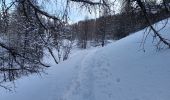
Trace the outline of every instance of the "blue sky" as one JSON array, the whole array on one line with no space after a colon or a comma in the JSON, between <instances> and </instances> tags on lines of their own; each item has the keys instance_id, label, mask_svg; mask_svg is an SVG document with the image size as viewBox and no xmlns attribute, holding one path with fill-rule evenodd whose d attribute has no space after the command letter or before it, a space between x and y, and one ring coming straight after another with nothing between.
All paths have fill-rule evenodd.
<instances>
[{"instance_id":1,"label":"blue sky","mask_svg":"<svg viewBox=\"0 0 170 100\"><path fill-rule=\"evenodd\" d=\"M76 3L71 3L71 6L70 4L68 13L69 17L70 20L69 21L70 23L74 23L79 21L85 19L85 18L87 15L89 19L98 17L99 16L98 11L94 11L98 9L94 9L93 8L92 13L88 13L90 12L86 10L88 9L81 8L79 7L81 6ZM62 16L63 13L66 6L66 0L47 0L51 2L46 2L46 0L39 0L40 5L48 12L49 12L54 15ZM11 2L13 0L7 0L7 2Z\"/></svg>"},{"instance_id":2,"label":"blue sky","mask_svg":"<svg viewBox=\"0 0 170 100\"><path fill-rule=\"evenodd\" d=\"M71 3L71 7L70 5L68 10L69 20L70 18L69 22L71 23L74 23L81 20L85 19L86 16L90 17L88 18L93 18L98 17L98 14L95 14L95 12L93 9L92 13L89 13L89 11L87 11L87 9L80 8L80 5L78 5L75 3ZM66 5L66 0L57 0L57 2L52 2L55 0L51 0L51 2L45 4L46 6L45 5L45 10L51 13L52 14L56 15L60 15L60 17L63 13ZM40 5L42 4L43 6L43 0Z\"/></svg>"}]
</instances>

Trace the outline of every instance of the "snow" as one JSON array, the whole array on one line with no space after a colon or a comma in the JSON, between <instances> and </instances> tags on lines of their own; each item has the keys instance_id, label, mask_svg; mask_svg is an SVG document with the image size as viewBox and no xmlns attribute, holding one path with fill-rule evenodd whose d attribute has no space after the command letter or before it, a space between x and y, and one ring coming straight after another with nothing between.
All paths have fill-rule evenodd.
<instances>
[{"instance_id":1,"label":"snow","mask_svg":"<svg viewBox=\"0 0 170 100\"><path fill-rule=\"evenodd\" d=\"M19 79L14 83L16 87L14 92L9 92L5 90L0 89L0 100L169 100L170 98L170 61L170 50L165 48L159 51L155 49L155 42L153 42L152 34L149 35L144 46L146 51L141 50L140 43L142 39L145 30L142 30L120 40L110 44L105 47L101 48L93 48L85 50L74 52L68 60L56 65L50 57L46 57L46 62L50 63L53 67L47 69L46 74L42 74L41 76L35 74ZM162 30L164 36L169 37L168 33L170 30L170 24L168 23L164 30ZM160 22L157 27L161 27L163 24Z\"/></svg>"}]
</instances>

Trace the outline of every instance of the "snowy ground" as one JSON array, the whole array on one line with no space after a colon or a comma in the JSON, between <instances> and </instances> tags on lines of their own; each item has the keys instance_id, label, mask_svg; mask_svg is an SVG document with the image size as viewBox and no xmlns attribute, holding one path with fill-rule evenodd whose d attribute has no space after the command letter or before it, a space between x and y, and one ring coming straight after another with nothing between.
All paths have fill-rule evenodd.
<instances>
[{"instance_id":1,"label":"snowy ground","mask_svg":"<svg viewBox=\"0 0 170 100\"><path fill-rule=\"evenodd\" d=\"M149 35L145 44L146 53L141 50L140 43L142 39L144 30L143 30L113 43L103 48L91 48L93 49L79 51L73 54L70 59L57 65L53 64L51 59L47 59L46 63L47 62L51 62L52 67L47 70L47 74L43 74L41 77L36 75L32 75L28 77L24 77L16 81L16 87L15 92L11 92L0 90L0 100L169 100L170 98L170 49L164 49L158 52L155 48L154 43L152 43L152 36ZM170 32L170 23L163 31L162 31L167 38L166 33ZM157 26L160 27L161 23Z\"/></svg>"}]
</instances>

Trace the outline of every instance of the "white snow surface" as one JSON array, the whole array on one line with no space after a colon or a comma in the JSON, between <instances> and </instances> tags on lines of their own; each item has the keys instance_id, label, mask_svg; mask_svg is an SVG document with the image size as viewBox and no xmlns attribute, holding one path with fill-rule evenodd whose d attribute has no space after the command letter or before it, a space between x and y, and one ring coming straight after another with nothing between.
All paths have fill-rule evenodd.
<instances>
[{"instance_id":1,"label":"white snow surface","mask_svg":"<svg viewBox=\"0 0 170 100\"><path fill-rule=\"evenodd\" d=\"M170 100L170 50L165 48L159 51L155 49L154 43L152 41L153 39L151 35L149 35L146 41L145 46L145 53L141 49L140 44L145 30L143 30L110 44L105 47L101 48L94 48L86 50L78 51L71 55L71 58L57 65L53 62L51 58L46 57L46 62L50 63L52 66L51 68L47 69L46 74L39 75L35 74L16 80L15 85L16 87L14 92L9 92L0 88L0 100ZM167 35L170 30L170 23L161 31L165 37L167 39L170 35ZM163 25L160 21L157 27L159 28Z\"/></svg>"}]
</instances>

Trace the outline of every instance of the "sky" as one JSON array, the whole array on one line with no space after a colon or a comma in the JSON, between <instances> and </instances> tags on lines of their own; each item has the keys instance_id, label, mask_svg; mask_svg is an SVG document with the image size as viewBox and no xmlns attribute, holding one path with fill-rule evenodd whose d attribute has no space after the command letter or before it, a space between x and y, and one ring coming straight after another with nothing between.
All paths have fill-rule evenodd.
<instances>
[{"instance_id":1,"label":"sky","mask_svg":"<svg viewBox=\"0 0 170 100\"><path fill-rule=\"evenodd\" d=\"M84 20L87 16L89 19L98 18L99 16L99 10L98 12L97 8L92 8L91 14L85 7L81 7L80 4L71 2L68 10L69 22L70 23L75 23L81 20ZM43 5L43 2L45 0L39 0L41 1L40 5L46 6L44 7L46 11L50 12L52 14L61 16L63 13L66 7L66 0L48 0L50 1L49 3L45 3L45 5ZM115 5L116 10L118 10L117 7L118 9L118 5L119 4ZM53 2L56 1L58 2Z\"/></svg>"},{"instance_id":2,"label":"sky","mask_svg":"<svg viewBox=\"0 0 170 100\"><path fill-rule=\"evenodd\" d=\"M85 18L87 15L89 19L98 17L98 13L93 10L92 13L88 13L90 12L86 9L82 7L80 9L80 5L78 5L75 3L71 3L68 9L69 22L72 23L78 22L79 21L85 19ZM54 15L59 15L59 16L63 15L63 13L66 7L66 0L57 0L57 2L52 2L55 0L51 0L51 3L50 1L47 5L46 3L45 9L48 13L49 12ZM39 4L42 5L44 4Z\"/></svg>"},{"instance_id":3,"label":"sky","mask_svg":"<svg viewBox=\"0 0 170 100\"><path fill-rule=\"evenodd\" d=\"M87 17L90 19L96 18L99 17L99 13L96 8L93 8L92 12L91 10L91 14L87 9L84 8L86 7L79 7L81 6L77 4L79 3L71 3L68 10L68 14L69 18L68 22L71 23L75 23L81 20L84 20L86 16ZM48 0L50 2L46 2L47 0L37 0L39 1L39 5L47 12L48 12L53 15L58 16L62 16L64 11L66 7L66 1L68 0ZM7 4L8 4L13 0L6 0ZM97 1L99 0L95 0L93 1Z\"/></svg>"}]
</instances>

